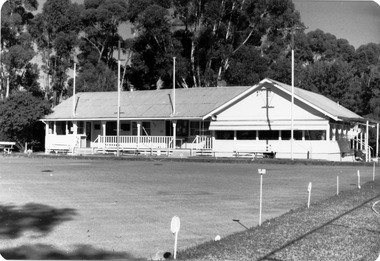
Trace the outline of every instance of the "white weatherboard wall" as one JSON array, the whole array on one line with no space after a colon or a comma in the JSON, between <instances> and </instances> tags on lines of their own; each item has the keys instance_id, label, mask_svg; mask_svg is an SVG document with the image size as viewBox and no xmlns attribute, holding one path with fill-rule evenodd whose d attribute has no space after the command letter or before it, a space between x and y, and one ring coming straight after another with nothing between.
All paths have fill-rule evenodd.
<instances>
[{"instance_id":1,"label":"white weatherboard wall","mask_svg":"<svg viewBox=\"0 0 380 261\"><path fill-rule=\"evenodd\" d=\"M242 130L291 130L291 97L286 93L268 84L264 87L255 91L243 99L217 114L216 120L211 122L210 129L214 131L229 130L233 131ZM295 158L304 158L336 160L342 160L341 151L339 147L338 142L329 138L330 132L329 118L317 110L301 102L296 99L293 110L293 122L294 130L326 130L327 140L295 140L293 143L293 153ZM291 144L290 140L236 140L236 132L234 140L214 140L214 152L230 152L229 155L222 153L226 156L231 156L231 152L242 150L255 150L269 144L276 153L276 158L290 158ZM352 158L345 160L352 160Z\"/></svg>"}]
</instances>

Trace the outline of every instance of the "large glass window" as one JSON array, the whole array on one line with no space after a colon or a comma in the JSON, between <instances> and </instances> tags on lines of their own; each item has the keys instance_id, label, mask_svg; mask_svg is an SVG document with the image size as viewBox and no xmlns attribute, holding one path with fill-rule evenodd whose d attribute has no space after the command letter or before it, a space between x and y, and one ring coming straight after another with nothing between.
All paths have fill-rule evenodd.
<instances>
[{"instance_id":1,"label":"large glass window","mask_svg":"<svg viewBox=\"0 0 380 261\"><path fill-rule=\"evenodd\" d=\"M216 131L215 134L215 138L218 140L233 140L234 138L234 131Z\"/></svg>"},{"instance_id":2,"label":"large glass window","mask_svg":"<svg viewBox=\"0 0 380 261\"><path fill-rule=\"evenodd\" d=\"M237 135L237 140L256 140L256 131L237 131L236 137Z\"/></svg>"},{"instance_id":3,"label":"large glass window","mask_svg":"<svg viewBox=\"0 0 380 261\"><path fill-rule=\"evenodd\" d=\"M324 130L307 130L309 131L305 131L305 139L308 140L326 140L326 131Z\"/></svg>"},{"instance_id":4,"label":"large glass window","mask_svg":"<svg viewBox=\"0 0 380 261\"><path fill-rule=\"evenodd\" d=\"M277 130L270 130L268 131L259 131L259 140L278 140L279 138L279 131Z\"/></svg>"}]
</instances>

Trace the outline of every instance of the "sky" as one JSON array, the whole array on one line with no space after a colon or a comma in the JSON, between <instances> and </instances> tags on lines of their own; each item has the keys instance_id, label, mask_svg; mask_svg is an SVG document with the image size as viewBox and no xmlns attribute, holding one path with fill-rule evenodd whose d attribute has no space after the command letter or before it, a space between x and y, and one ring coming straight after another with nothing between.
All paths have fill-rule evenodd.
<instances>
[{"instance_id":1,"label":"sky","mask_svg":"<svg viewBox=\"0 0 380 261\"><path fill-rule=\"evenodd\" d=\"M296 10L300 11L301 20L308 28L306 32L311 30L320 29L326 32L333 34L338 38L347 39L351 45L357 48L361 45L366 44L371 42L380 44L380 0L375 1L367 0L347 0L343 1L335 0L293 0Z\"/></svg>"}]
</instances>

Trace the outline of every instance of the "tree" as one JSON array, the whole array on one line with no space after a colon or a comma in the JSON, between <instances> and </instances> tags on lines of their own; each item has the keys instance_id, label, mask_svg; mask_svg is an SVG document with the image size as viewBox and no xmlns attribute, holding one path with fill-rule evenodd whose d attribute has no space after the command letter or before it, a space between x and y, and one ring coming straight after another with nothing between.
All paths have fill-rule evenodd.
<instances>
[{"instance_id":1,"label":"tree","mask_svg":"<svg viewBox=\"0 0 380 261\"><path fill-rule=\"evenodd\" d=\"M85 64L78 76L77 81L77 85L76 90L79 92L90 92L113 91L117 91L117 79L115 73L108 67L102 62L100 62L95 66L90 63ZM70 81L69 84L71 88L69 88L70 92L67 94L72 96L72 81Z\"/></svg>"},{"instance_id":2,"label":"tree","mask_svg":"<svg viewBox=\"0 0 380 261\"><path fill-rule=\"evenodd\" d=\"M22 0L18 1L14 0L6 1L2 9L1 23L2 27L1 43L2 49L2 62L1 73L0 96L2 98L13 92L23 88L29 88L23 84L26 84L25 77L34 73L38 73L39 72L32 69L31 61L35 54L33 49L32 40L26 28L33 18L32 11L36 10L38 6L38 2L35 0ZM3 88L5 84L8 88Z\"/></svg>"},{"instance_id":3,"label":"tree","mask_svg":"<svg viewBox=\"0 0 380 261\"><path fill-rule=\"evenodd\" d=\"M357 74L361 81L363 102L363 115L370 115L376 119L380 119L380 97L379 99L380 89L380 44L371 43L366 45L361 46L356 50L355 59L355 67L357 70Z\"/></svg>"},{"instance_id":4,"label":"tree","mask_svg":"<svg viewBox=\"0 0 380 261\"><path fill-rule=\"evenodd\" d=\"M33 146L37 146L43 144L44 130L43 123L38 120L50 112L50 104L42 99L34 96L28 92L19 92L9 96L9 98L0 102L0 132L10 140L16 142L18 147L23 151L25 142L29 143Z\"/></svg>"},{"instance_id":5,"label":"tree","mask_svg":"<svg viewBox=\"0 0 380 261\"><path fill-rule=\"evenodd\" d=\"M84 0L84 8L81 14L82 23L81 30L81 43L80 48L82 52L82 64L84 59L91 58L90 62L91 62L95 65L101 61L103 61L106 65L110 67L114 66L115 62L113 55L114 50L118 47L118 43L121 38L118 31L120 24L127 21L127 1L119 0L107 0L103 1L93 0Z\"/></svg>"},{"instance_id":6,"label":"tree","mask_svg":"<svg viewBox=\"0 0 380 261\"><path fill-rule=\"evenodd\" d=\"M48 76L45 89L46 93L46 98L50 98L52 91L54 99L54 104L59 103L66 90L67 77L66 72L71 65L75 49L77 45L77 39L80 28L80 16L81 6L77 4L72 4L70 0L47 0L43 7L42 13L37 14L35 18L29 27L29 31L37 45L43 59L44 64L43 69Z\"/></svg>"},{"instance_id":7,"label":"tree","mask_svg":"<svg viewBox=\"0 0 380 261\"><path fill-rule=\"evenodd\" d=\"M267 60L260 55L260 50L252 46L244 46L237 52L231 57L230 65L227 70L225 76L228 85L242 85L247 86L256 84L264 78L267 71Z\"/></svg>"},{"instance_id":8,"label":"tree","mask_svg":"<svg viewBox=\"0 0 380 261\"><path fill-rule=\"evenodd\" d=\"M291 1L263 0L213 0L209 1L195 0L188 1L180 0L173 1L172 8L160 7L154 0L139 0L130 2L130 20L138 29L138 36L135 43L134 54L130 71L133 71L133 75L129 75L140 88L154 88L158 80L164 80L164 86L170 86L168 77L173 56L177 57L179 76L181 86L216 86L218 81L226 81L227 76L234 84L238 78L232 80L230 65L240 63L232 60L242 58L240 51L243 47L256 48L259 52L269 63L278 58L278 53L286 49L286 44L278 40L283 38L277 29L300 23L300 18ZM142 82L141 77L147 75L147 71L151 72L160 71L166 71L165 76L161 73L142 78L148 82ZM255 56L244 60L245 62L252 61L258 52L248 52ZM159 10L160 14L149 13L150 7ZM165 50L165 54L159 49L155 49L155 45ZM274 44L277 40L280 44ZM266 57L276 57L271 59Z\"/></svg>"},{"instance_id":9,"label":"tree","mask_svg":"<svg viewBox=\"0 0 380 261\"><path fill-rule=\"evenodd\" d=\"M132 58L132 63L133 65L128 74L128 78L134 86L140 89L147 89L156 88L156 83L160 79L167 83L171 77L171 71L172 58L174 53L173 46L173 41L169 22L167 18L168 13L167 10L157 5L151 5L144 12L140 14L136 21L137 25L138 25L139 35L135 40L132 47L132 51L136 54Z\"/></svg>"},{"instance_id":10,"label":"tree","mask_svg":"<svg viewBox=\"0 0 380 261\"><path fill-rule=\"evenodd\" d=\"M340 58L348 62L352 61L355 51L354 47L348 43L348 41L344 39L338 39L333 35L329 33L326 33L319 29L312 31L307 34L310 48L314 55L314 60L326 60L331 61L335 59Z\"/></svg>"}]
</instances>

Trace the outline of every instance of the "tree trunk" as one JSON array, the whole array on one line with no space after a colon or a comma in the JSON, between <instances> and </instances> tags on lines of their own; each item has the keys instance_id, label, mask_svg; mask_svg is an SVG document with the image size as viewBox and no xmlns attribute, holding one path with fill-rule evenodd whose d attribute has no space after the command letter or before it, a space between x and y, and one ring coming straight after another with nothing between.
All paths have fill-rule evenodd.
<instances>
[{"instance_id":1,"label":"tree trunk","mask_svg":"<svg viewBox=\"0 0 380 261\"><path fill-rule=\"evenodd\" d=\"M194 83L194 87L198 87L197 79L196 79L195 62L195 42L193 38L192 42L191 51L191 62L192 74Z\"/></svg>"}]
</instances>

